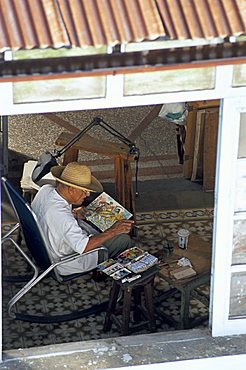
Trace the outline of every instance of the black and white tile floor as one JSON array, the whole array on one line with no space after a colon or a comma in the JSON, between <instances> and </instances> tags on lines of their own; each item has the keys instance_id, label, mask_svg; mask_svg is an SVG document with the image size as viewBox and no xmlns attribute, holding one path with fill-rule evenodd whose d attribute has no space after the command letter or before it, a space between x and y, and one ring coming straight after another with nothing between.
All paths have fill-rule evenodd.
<instances>
[{"instance_id":1,"label":"black and white tile floor","mask_svg":"<svg viewBox=\"0 0 246 370\"><path fill-rule=\"evenodd\" d=\"M7 303L20 287L20 283L11 283L3 282L3 346L5 350L31 347L68 342L84 341L92 339L120 336L114 325L109 333L103 333L104 313L81 319L60 324L40 324L18 321L9 317L6 309ZM78 279L65 284L59 284L51 278L47 278L32 289L30 293L24 296L16 307L18 311L32 314L69 312L74 309L90 307L90 305L102 302L108 299L111 282L108 280L96 284L91 278L91 273ZM211 241L212 235L213 209L195 209L191 210L174 210L137 213L137 223L139 227L138 243L152 254L162 250L166 240L172 241L176 240L177 230L184 227L197 234L206 240ZM18 274L26 274L26 266L21 256L6 242L3 248L3 269L5 275ZM180 298L178 293L161 303L165 313L175 319L179 318ZM192 299L190 310L191 317L198 316L206 316L209 308L198 300ZM157 277L155 281L155 294L168 288L167 284ZM172 327L157 319L158 331L176 330ZM2 232L3 236L10 229L10 225L4 224ZM203 286L202 291L209 296L209 286ZM205 320L203 326L208 325ZM148 332L144 330L140 333Z\"/></svg>"}]
</instances>

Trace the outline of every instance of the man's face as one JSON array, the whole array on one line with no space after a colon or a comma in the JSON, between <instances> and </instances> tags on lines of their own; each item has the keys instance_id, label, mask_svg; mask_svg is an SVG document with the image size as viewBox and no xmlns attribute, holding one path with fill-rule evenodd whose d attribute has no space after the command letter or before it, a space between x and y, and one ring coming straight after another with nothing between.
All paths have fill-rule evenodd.
<instances>
[{"instance_id":1,"label":"man's face","mask_svg":"<svg viewBox=\"0 0 246 370\"><path fill-rule=\"evenodd\" d=\"M70 187L70 192L72 203L72 204L77 205L81 205L83 203L84 199L90 195L90 192L85 190L78 189L76 188Z\"/></svg>"}]
</instances>

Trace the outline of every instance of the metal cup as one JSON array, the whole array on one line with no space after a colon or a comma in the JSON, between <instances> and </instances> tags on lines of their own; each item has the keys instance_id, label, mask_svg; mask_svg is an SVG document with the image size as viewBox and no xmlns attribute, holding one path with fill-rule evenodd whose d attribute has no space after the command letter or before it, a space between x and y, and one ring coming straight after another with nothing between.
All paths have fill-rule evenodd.
<instances>
[{"instance_id":1,"label":"metal cup","mask_svg":"<svg viewBox=\"0 0 246 370\"><path fill-rule=\"evenodd\" d=\"M179 248L183 249L187 249L188 243L188 239L190 232L186 229L180 229L178 232L178 242Z\"/></svg>"}]
</instances>

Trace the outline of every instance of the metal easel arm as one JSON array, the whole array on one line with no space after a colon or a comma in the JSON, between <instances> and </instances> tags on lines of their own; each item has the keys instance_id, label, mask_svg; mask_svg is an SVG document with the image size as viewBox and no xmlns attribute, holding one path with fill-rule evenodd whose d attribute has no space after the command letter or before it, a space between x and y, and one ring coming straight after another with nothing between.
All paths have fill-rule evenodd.
<instances>
[{"instance_id":1,"label":"metal easel arm","mask_svg":"<svg viewBox=\"0 0 246 370\"><path fill-rule=\"evenodd\" d=\"M96 116L90 123L75 136L67 143L65 145L61 150L55 151L55 152L54 156L57 158L64 154L69 148L73 145L87 132L94 126L95 126L97 123L98 125Z\"/></svg>"},{"instance_id":2,"label":"metal easel arm","mask_svg":"<svg viewBox=\"0 0 246 370\"><path fill-rule=\"evenodd\" d=\"M97 125L101 127L118 139L125 144L129 146L129 154L138 155L139 155L139 151L136 147L134 143L127 138L118 131L112 127L100 117L94 117L92 121L83 129L75 136L60 150L55 152L54 156L57 158L64 154L66 150L67 150L73 145L87 132L93 127Z\"/></svg>"}]
</instances>

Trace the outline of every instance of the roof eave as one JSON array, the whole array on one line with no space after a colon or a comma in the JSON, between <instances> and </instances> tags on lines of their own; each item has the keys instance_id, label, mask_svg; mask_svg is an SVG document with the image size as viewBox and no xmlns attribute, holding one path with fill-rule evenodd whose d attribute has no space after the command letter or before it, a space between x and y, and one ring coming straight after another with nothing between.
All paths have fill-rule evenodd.
<instances>
[{"instance_id":1,"label":"roof eave","mask_svg":"<svg viewBox=\"0 0 246 370\"><path fill-rule=\"evenodd\" d=\"M132 52L81 56L71 57L17 60L7 61L0 61L0 82L40 80L70 78L85 76L114 75L119 74L139 73L174 69L197 68L233 64L241 64L246 63L246 42L242 42L228 43L230 42L217 45L207 45L196 47L190 47Z\"/></svg>"}]
</instances>

